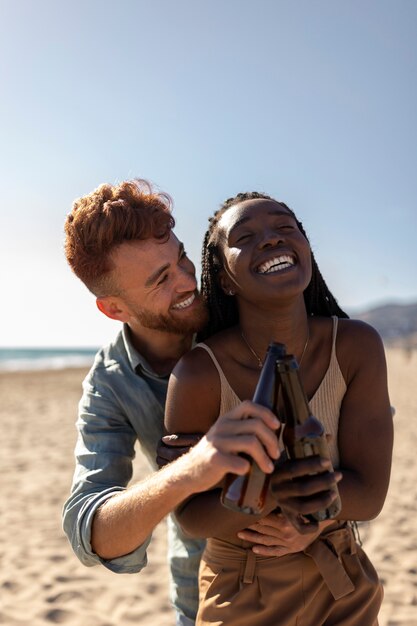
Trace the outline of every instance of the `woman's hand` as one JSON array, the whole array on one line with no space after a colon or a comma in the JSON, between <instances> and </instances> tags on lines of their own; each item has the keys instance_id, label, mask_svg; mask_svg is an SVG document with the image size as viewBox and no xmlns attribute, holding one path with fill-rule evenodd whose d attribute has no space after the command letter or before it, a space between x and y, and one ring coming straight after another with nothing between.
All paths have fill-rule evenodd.
<instances>
[{"instance_id":1,"label":"woman's hand","mask_svg":"<svg viewBox=\"0 0 417 626\"><path fill-rule=\"evenodd\" d=\"M254 524L236 534L241 539L253 543L252 551L258 555L270 557L273 556L282 556L302 551L312 543L321 533L325 527L333 523L334 519L319 523L314 532L307 534L302 534L297 531L293 525L282 513L273 512Z\"/></svg>"},{"instance_id":2,"label":"woman's hand","mask_svg":"<svg viewBox=\"0 0 417 626\"><path fill-rule=\"evenodd\" d=\"M158 444L156 452L157 452L156 461L160 468L172 462L190 450L190 448L197 444L204 435L196 433L194 434L176 434L166 435L162 437Z\"/></svg>"},{"instance_id":3,"label":"woman's hand","mask_svg":"<svg viewBox=\"0 0 417 626\"><path fill-rule=\"evenodd\" d=\"M302 459L291 460L287 459L276 464L276 468L271 478L270 485L270 496L275 502L274 510L278 506L287 519L295 526L300 533L305 534L315 533L318 529L318 523L310 522L304 524L303 517L328 507L337 496L337 484L342 478L341 472L332 470L331 461L315 456Z\"/></svg>"}]
</instances>

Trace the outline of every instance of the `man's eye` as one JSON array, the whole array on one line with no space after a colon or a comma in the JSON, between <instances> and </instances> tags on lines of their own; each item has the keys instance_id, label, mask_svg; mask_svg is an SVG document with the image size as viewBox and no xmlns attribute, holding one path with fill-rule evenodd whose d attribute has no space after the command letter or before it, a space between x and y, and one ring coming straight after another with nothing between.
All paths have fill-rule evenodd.
<instances>
[{"instance_id":1,"label":"man's eye","mask_svg":"<svg viewBox=\"0 0 417 626\"><path fill-rule=\"evenodd\" d=\"M168 276L168 274L165 274L157 283L158 286L165 282L167 280Z\"/></svg>"}]
</instances>

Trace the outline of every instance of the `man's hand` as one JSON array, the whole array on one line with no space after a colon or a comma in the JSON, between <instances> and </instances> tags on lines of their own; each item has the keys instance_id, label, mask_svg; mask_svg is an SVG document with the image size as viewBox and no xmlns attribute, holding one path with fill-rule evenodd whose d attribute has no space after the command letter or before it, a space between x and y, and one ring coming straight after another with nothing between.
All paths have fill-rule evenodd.
<instances>
[{"instance_id":1,"label":"man's hand","mask_svg":"<svg viewBox=\"0 0 417 626\"><path fill-rule=\"evenodd\" d=\"M275 469L272 460L276 460L279 456L278 439L275 431L279 428L280 423L274 414L268 409L249 401L245 401L218 419L206 434L181 460L187 466L195 493L207 490L213 487L221 481L227 473L242 475L248 472L250 465L250 460L239 455L243 454L255 460L264 473L270 473Z\"/></svg>"},{"instance_id":2,"label":"man's hand","mask_svg":"<svg viewBox=\"0 0 417 626\"><path fill-rule=\"evenodd\" d=\"M264 518L238 533L239 538L253 543L252 551L256 554L263 556L282 556L293 553L302 551L316 539L325 527L331 524L334 520L325 521L320 523L314 532L307 534L302 534L297 531L289 520L281 513L272 512Z\"/></svg>"}]
</instances>

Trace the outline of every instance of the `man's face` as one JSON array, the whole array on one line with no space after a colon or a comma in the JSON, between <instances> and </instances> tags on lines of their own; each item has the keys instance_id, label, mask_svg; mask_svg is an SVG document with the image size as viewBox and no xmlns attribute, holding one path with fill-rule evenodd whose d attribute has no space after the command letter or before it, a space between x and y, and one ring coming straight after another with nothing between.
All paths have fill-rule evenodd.
<instances>
[{"instance_id":1,"label":"man's face","mask_svg":"<svg viewBox=\"0 0 417 626\"><path fill-rule=\"evenodd\" d=\"M207 310L198 292L194 265L187 257L182 244L171 231L169 239L164 242L154 239L126 242L120 245L111 255L115 268L113 276L118 287L118 296L123 303L130 317L128 322L133 328L138 323L143 327L159 331L177 334L187 334L196 332L204 326L207 320Z\"/></svg>"}]
</instances>

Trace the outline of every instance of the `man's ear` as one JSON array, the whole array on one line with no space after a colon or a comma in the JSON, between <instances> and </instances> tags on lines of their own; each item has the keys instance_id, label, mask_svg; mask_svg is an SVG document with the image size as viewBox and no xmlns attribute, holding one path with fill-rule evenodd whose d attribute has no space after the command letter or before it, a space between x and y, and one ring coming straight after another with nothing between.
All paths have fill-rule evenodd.
<instances>
[{"instance_id":1,"label":"man's ear","mask_svg":"<svg viewBox=\"0 0 417 626\"><path fill-rule=\"evenodd\" d=\"M119 298L110 296L106 296L104 297L98 297L96 300L96 304L99 310L105 315L111 319L123 322L127 322L129 318L129 315L127 310L123 303Z\"/></svg>"}]
</instances>

